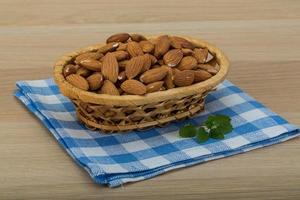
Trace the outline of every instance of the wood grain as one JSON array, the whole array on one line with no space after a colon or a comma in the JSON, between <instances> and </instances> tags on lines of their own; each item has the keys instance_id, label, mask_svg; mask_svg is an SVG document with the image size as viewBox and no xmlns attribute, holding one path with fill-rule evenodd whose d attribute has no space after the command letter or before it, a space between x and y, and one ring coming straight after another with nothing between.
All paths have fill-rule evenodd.
<instances>
[{"instance_id":1,"label":"wood grain","mask_svg":"<svg viewBox=\"0 0 300 200\"><path fill-rule=\"evenodd\" d=\"M231 61L231 70L228 78L260 101L296 125L300 125L300 69L300 1L290 1L269 0L249 1L235 0L225 1L219 0L201 1L197 0L185 1L143 1L134 0L120 1L112 0L108 1L58 0L47 1L29 0L0 0L0 78L1 82L0 87L0 199L154 199L300 199L300 142L299 138L274 146L168 173L146 181L126 185L120 188L112 189L94 184L85 171L78 167L58 144L50 133L12 95L17 80L26 79L41 79L51 77L53 63L61 55L72 50L102 41L112 33L125 31L152 34L167 33L189 35L202 38L214 43L226 52Z\"/></svg>"}]
</instances>

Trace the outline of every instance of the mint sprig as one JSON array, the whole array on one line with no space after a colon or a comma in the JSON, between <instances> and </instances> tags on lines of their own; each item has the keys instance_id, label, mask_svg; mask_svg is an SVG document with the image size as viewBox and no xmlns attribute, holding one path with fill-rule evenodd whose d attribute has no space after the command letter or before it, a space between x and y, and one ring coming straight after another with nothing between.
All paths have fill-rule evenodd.
<instances>
[{"instance_id":1,"label":"mint sprig","mask_svg":"<svg viewBox=\"0 0 300 200\"><path fill-rule=\"evenodd\" d=\"M209 138L218 139L223 139L225 138L225 134L230 133L233 129L232 125L231 124L231 118L225 115L213 115L208 117L208 119L204 122L202 126L198 127L192 124L187 124L183 127L180 129L179 134L180 136L185 138L196 137L196 138L199 143L206 142Z\"/></svg>"}]
</instances>

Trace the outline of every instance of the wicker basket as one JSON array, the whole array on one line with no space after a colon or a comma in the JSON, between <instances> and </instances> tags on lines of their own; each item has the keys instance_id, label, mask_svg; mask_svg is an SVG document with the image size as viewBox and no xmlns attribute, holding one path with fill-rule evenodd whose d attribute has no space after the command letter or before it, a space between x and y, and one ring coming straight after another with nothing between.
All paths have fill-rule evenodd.
<instances>
[{"instance_id":1,"label":"wicker basket","mask_svg":"<svg viewBox=\"0 0 300 200\"><path fill-rule=\"evenodd\" d=\"M92 46L67 54L59 59L54 68L54 77L63 95L70 98L76 107L78 119L88 127L94 129L100 129L105 132L117 132L133 130L139 130L155 126L161 126L173 121L190 117L200 112L204 109L204 99L208 93L218 84L223 81L228 71L229 66L229 62L225 55L216 47L202 40L184 37L198 46L207 48L211 54L215 57L220 68L218 73L211 78L207 80L190 86L171 89L148 94L144 96L132 95L115 96L104 94L98 94L81 90L73 86L67 82L62 74L63 67L71 61L79 54L90 51L95 51L104 44L101 44Z\"/></svg>"}]
</instances>

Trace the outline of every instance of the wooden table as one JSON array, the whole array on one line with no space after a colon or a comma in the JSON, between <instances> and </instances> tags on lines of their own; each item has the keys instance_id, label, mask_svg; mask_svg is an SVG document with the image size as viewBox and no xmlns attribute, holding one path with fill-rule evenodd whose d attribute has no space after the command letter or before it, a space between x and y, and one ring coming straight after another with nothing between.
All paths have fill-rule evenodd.
<instances>
[{"instance_id":1,"label":"wooden table","mask_svg":"<svg viewBox=\"0 0 300 200\"><path fill-rule=\"evenodd\" d=\"M231 61L231 71L228 79L236 84L294 124L300 125L300 1L273 1L231 0L226 2L221 0L165 1L157 0L147 1L131 0L123 1L109 0L105 1L61 0L46 1L34 0L0 0L0 7L0 120L0 199L164 199L300 199L300 138L274 146L168 173L152 179L112 189L94 184L85 171L78 167L37 119L21 104L12 95L15 88L15 81L23 79L44 79L52 76L52 64L61 55L74 49L102 41L109 35L116 32L135 32L151 34L163 33L184 34L202 38L214 43L226 52Z\"/></svg>"}]
</instances>

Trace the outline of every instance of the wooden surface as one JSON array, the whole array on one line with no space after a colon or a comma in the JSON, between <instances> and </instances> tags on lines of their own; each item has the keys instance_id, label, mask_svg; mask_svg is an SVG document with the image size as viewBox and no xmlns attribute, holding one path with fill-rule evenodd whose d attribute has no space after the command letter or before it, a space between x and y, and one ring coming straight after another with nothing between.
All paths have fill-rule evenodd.
<instances>
[{"instance_id":1,"label":"wooden surface","mask_svg":"<svg viewBox=\"0 0 300 200\"><path fill-rule=\"evenodd\" d=\"M104 1L54 0L50 1L38 0L0 0L0 92L0 199L158 199L300 199L300 138L274 146L168 173L152 179L112 189L94 184L84 170L79 168L35 117L26 110L12 95L15 88L15 81L23 79L43 79L51 76L53 64L57 57L74 49L102 41L110 34L123 31L153 34L164 33L181 34L199 37L214 43L226 52L231 61L231 71L228 78L263 103L293 123L300 125L300 1L293 0L285 1L220 0L166 1L157 0L147 1L132 0L122 1L110 0Z\"/></svg>"}]
</instances>

